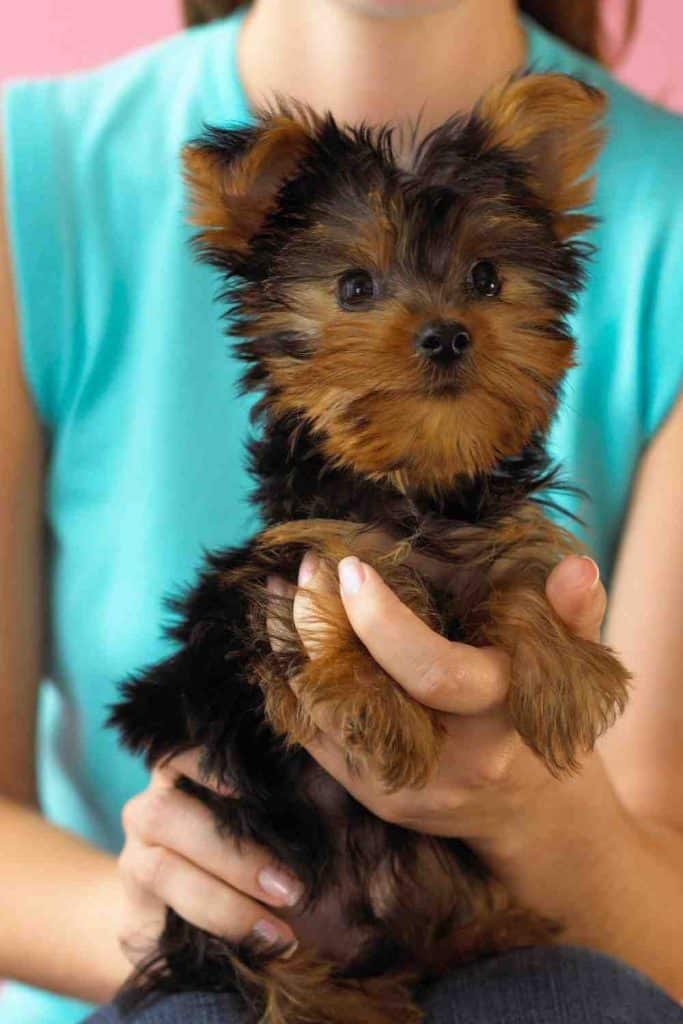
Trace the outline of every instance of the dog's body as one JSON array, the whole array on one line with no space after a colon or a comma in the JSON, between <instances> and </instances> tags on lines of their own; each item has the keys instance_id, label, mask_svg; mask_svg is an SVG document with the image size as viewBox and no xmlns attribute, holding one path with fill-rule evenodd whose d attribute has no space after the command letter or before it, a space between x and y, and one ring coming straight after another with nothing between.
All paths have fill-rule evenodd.
<instances>
[{"instance_id":1,"label":"dog's body","mask_svg":"<svg viewBox=\"0 0 683 1024\"><path fill-rule=\"evenodd\" d=\"M430 135L400 168L387 133L338 128L332 119L284 106L248 130L210 133L185 152L203 255L242 284L233 300L247 387L261 390L262 436L250 448L264 530L243 548L212 554L196 587L177 602L176 654L127 683L112 718L130 748L145 753L149 763L189 747L202 747L205 769L235 787L234 800L185 780L180 784L210 806L220 827L265 846L305 882L306 898L290 915L301 946L288 961L261 949L237 947L198 931L170 912L157 954L131 990L246 990L269 1024L377 1024L418 1021L415 987L467 958L551 938L554 926L515 906L465 843L420 835L374 818L321 770L303 748L322 709L341 732L350 759L369 763L391 789L425 784L438 758L442 734L437 715L408 697L372 660L351 630L333 585L337 561L351 553L374 565L403 601L440 633L473 644L497 644L509 653L512 669L509 711L521 735L555 773L571 769L624 704L627 674L606 648L571 636L544 600L548 570L578 544L544 517L540 492L554 479L542 444L574 346L565 322L580 284L583 248L569 239L591 222L576 211L590 196L584 176L599 145L600 96L571 79L529 75L489 94L470 118L454 119ZM332 589L316 601L324 643L309 661L292 621L291 598L274 596L265 583L273 572L293 580L306 550L315 551ZM424 558L449 566L448 582L430 580Z\"/></svg>"}]
</instances>

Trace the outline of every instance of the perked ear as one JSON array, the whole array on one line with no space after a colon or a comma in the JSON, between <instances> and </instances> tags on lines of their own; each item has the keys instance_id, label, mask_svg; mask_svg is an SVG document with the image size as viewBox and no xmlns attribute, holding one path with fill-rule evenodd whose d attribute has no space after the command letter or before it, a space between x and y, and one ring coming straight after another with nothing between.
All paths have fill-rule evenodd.
<instances>
[{"instance_id":1,"label":"perked ear","mask_svg":"<svg viewBox=\"0 0 683 1024\"><path fill-rule=\"evenodd\" d=\"M594 179L587 176L606 137L603 122L607 100L602 92L570 76L559 74L529 74L500 85L486 93L478 105L477 112L487 126L490 143L512 151L528 166L530 183L542 200L556 215L556 228L559 239L564 240L584 230L593 223L592 218L576 211L586 206L593 197Z\"/></svg>"},{"instance_id":2,"label":"perked ear","mask_svg":"<svg viewBox=\"0 0 683 1024\"><path fill-rule=\"evenodd\" d=\"M289 113L261 111L256 126L231 130L211 127L204 136L186 145L182 153L185 180L190 192L190 223L204 229L198 236L199 243L208 248L232 251L241 255L247 252L251 240L262 225L267 214L274 206L279 189L305 155L311 141L311 121L302 110L303 123Z\"/></svg>"}]
</instances>

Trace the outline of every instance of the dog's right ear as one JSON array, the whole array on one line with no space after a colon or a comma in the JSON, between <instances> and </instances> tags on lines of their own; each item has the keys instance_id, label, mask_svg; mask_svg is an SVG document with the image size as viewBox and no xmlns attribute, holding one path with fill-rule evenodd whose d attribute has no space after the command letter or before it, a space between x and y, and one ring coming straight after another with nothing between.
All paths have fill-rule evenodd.
<instances>
[{"instance_id":1,"label":"dog's right ear","mask_svg":"<svg viewBox=\"0 0 683 1024\"><path fill-rule=\"evenodd\" d=\"M297 118L288 112L262 113L257 125L233 130L210 127L202 137L187 144L182 153L184 176L190 192L190 223L203 229L197 237L198 244L205 250L221 250L245 256L252 239L262 225L268 212L274 207L280 187L292 174L311 146L313 128L312 116Z\"/></svg>"},{"instance_id":2,"label":"dog's right ear","mask_svg":"<svg viewBox=\"0 0 683 1024\"><path fill-rule=\"evenodd\" d=\"M603 92L569 75L554 73L522 75L495 86L484 95L477 106L477 112L487 129L486 149L499 145L516 156L526 167L529 184L553 215L555 232L560 240L564 241L592 226L593 218L581 210L591 201L595 182L589 173L605 140L604 117L608 99Z\"/></svg>"}]
</instances>

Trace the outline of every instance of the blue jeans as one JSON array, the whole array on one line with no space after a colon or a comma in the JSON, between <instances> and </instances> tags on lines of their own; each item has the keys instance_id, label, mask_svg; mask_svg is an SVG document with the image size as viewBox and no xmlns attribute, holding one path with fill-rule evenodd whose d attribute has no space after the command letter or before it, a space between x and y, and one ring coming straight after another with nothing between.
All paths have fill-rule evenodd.
<instances>
[{"instance_id":1,"label":"blue jeans","mask_svg":"<svg viewBox=\"0 0 683 1024\"><path fill-rule=\"evenodd\" d=\"M426 1024L683 1024L683 1009L651 982L631 968L607 957L584 949L559 947L518 950L464 967L435 984L424 1001ZM126 1024L243 1024L246 1012L237 997L230 995L184 994L163 999L126 1019ZM104 1007L82 1024L122 1024L122 1019L113 1007Z\"/></svg>"}]
</instances>

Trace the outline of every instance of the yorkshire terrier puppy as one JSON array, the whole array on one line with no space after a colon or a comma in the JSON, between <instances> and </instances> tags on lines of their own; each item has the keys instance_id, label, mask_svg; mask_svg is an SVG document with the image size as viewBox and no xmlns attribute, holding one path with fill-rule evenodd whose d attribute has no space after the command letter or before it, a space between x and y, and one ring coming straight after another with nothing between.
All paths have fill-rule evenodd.
<instances>
[{"instance_id":1,"label":"yorkshire terrier puppy","mask_svg":"<svg viewBox=\"0 0 683 1024\"><path fill-rule=\"evenodd\" d=\"M261 393L254 410L262 428L249 453L264 530L242 547L211 554L195 587L174 602L176 653L129 680L110 718L130 750L144 753L149 765L188 748L201 747L205 771L235 788L232 799L185 779L180 785L211 808L219 829L264 846L305 883L306 897L287 917L303 940L289 960L247 943L239 947L196 929L169 910L157 951L130 984L123 1002L151 992L238 989L268 1024L409 1024L420 1020L419 985L469 958L525 944L552 941L553 925L514 905L464 842L420 835L377 819L351 798L304 750L321 711L342 734L350 762L374 769L388 789L424 786L439 756L442 734L436 714L407 695L372 659L350 628L335 584L337 561L353 553L374 566L402 600L439 633L474 645L497 644L511 657L510 716L525 741L555 774L572 771L625 704L628 674L607 647L572 636L546 602L547 574L562 556L581 549L574 538L544 517L543 491L556 479L543 446L563 376L573 363L575 346L567 322L583 279L592 181L587 175L602 142L603 95L575 79L554 75L522 75L487 93L474 110L398 147L394 128L346 127L295 102L278 101L251 125L230 130L210 126L183 150L200 256L223 273L245 390ZM315 659L308 658L292 620L292 600L266 588L273 572L294 581L304 552L314 551L329 592L314 599L322 632ZM449 565L452 581L440 587L416 566L427 557Z\"/></svg>"}]
</instances>

